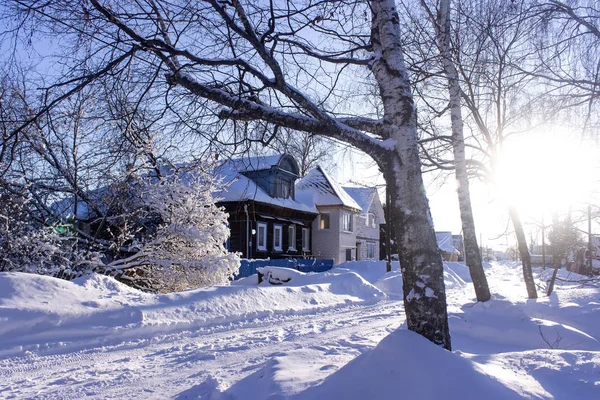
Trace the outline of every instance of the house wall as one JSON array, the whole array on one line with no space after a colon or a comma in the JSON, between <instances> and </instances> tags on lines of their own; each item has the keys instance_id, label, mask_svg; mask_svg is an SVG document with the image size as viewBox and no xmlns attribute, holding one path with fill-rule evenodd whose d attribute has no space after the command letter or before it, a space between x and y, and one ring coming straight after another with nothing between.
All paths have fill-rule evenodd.
<instances>
[{"instance_id":1,"label":"house wall","mask_svg":"<svg viewBox=\"0 0 600 400\"><path fill-rule=\"evenodd\" d=\"M307 251L302 249L302 228L309 228L309 241L312 241L312 225L316 215L249 201L245 203L239 202L221 203L229 214L228 220L231 234L229 242L229 250L233 252L240 252L243 258L263 259L268 258L291 258L312 255L312 242ZM258 222L266 223L267 232L266 250L259 250L257 241L258 235ZM282 225L282 250L274 250L274 225ZM255 231L255 235L250 235L250 254L246 254L246 214L244 210L244 203L248 206L249 232ZM290 241L288 227L293 224L296 228L296 236L295 249L289 249Z\"/></svg>"},{"instance_id":2,"label":"house wall","mask_svg":"<svg viewBox=\"0 0 600 400\"><path fill-rule=\"evenodd\" d=\"M356 259L356 234L357 222L356 213L344 209L340 206L318 206L319 213L328 213L330 217L330 228L324 230L320 229L320 215L315 220L312 225L313 237L313 255L318 258L333 258L336 264L346 261L346 250L351 249L351 259ZM343 231L342 218L345 211L350 212L353 219L353 232L347 232Z\"/></svg>"},{"instance_id":3,"label":"house wall","mask_svg":"<svg viewBox=\"0 0 600 400\"><path fill-rule=\"evenodd\" d=\"M378 195L376 195L373 200L369 209L368 212L357 217L357 228L356 232L357 242L361 244L357 247L361 250L357 256L358 260L380 260L380 225L385 222L383 208ZM366 224L368 220L367 216L369 212L375 214L375 228ZM374 254L372 258L368 257L368 243L374 243Z\"/></svg>"}]
</instances>

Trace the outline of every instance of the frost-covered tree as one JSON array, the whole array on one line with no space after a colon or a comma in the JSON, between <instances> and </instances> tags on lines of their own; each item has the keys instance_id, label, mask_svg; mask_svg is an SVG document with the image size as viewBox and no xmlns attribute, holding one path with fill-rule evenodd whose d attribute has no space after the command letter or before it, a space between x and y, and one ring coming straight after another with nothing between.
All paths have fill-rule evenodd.
<instances>
[{"instance_id":1,"label":"frost-covered tree","mask_svg":"<svg viewBox=\"0 0 600 400\"><path fill-rule=\"evenodd\" d=\"M408 328L450 350L450 343L442 262L437 244L422 178L418 144L416 110L406 65L398 13L394 0L256 1L203 0L198 2L147 0L134 3L102 0L74 1L58 0L42 4L34 0L9 1L4 9L7 34L20 36L12 43L21 43L21 33L46 38L53 37L62 44L55 54L66 51L65 63L55 75L59 80L45 85L46 108L103 77L113 82L136 82L141 103L148 99L154 101L156 118L165 118L191 133L209 138L212 144L236 145L255 124L267 124L270 132L283 128L326 136L353 146L373 158L386 179L402 268L405 311ZM381 99L383 113L376 118L364 97L371 95ZM25 121L16 131L23 129L31 122Z\"/></svg>"},{"instance_id":2,"label":"frost-covered tree","mask_svg":"<svg viewBox=\"0 0 600 400\"><path fill-rule=\"evenodd\" d=\"M0 272L16 271L63 277L68 279L90 271L98 261L98 254L77 247L77 237L68 226L44 224L41 218L33 218L34 213L29 209L29 202L27 198L17 193L8 193L4 190L0 197Z\"/></svg>"},{"instance_id":3,"label":"frost-covered tree","mask_svg":"<svg viewBox=\"0 0 600 400\"><path fill-rule=\"evenodd\" d=\"M129 180L130 195L127 204L118 208L128 211L127 225L131 239L122 247L113 261L102 266L106 273L116 274L119 278L136 286L162 291L175 291L205 286L226 284L239 271L239 254L229 252L224 246L229 237L227 214L215 204L214 192L221 186L210 175L197 170L186 174L173 173L157 178L141 177L135 180Z\"/></svg>"},{"instance_id":4,"label":"frost-covered tree","mask_svg":"<svg viewBox=\"0 0 600 400\"><path fill-rule=\"evenodd\" d=\"M435 29L436 42L444 72L447 79L449 104L451 124L451 137L453 156L453 164L457 186L457 190L462 229L464 237L465 261L468 266L478 301L488 301L491 296L489 287L482 263L482 258L478 244L471 202L469 176L468 176L463 114L461 102L462 96L459 75L455 62L451 40L451 0L439 0L439 7L437 12L431 9L425 0L421 0L422 6L426 11Z\"/></svg>"}]
</instances>

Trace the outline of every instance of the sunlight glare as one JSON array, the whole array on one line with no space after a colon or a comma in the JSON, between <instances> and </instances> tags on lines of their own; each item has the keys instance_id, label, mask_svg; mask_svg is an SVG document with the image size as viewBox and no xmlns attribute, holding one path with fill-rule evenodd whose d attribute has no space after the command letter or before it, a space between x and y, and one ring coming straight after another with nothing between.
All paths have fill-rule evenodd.
<instances>
[{"instance_id":1,"label":"sunlight glare","mask_svg":"<svg viewBox=\"0 0 600 400\"><path fill-rule=\"evenodd\" d=\"M495 178L497 191L507 202L515 205L523 215L539 216L543 213L550 213L578 203L588 201L592 186L598 184L598 149L590 144L586 146L579 140L564 134L547 134L518 138L506 142L498 160L497 174Z\"/></svg>"}]
</instances>

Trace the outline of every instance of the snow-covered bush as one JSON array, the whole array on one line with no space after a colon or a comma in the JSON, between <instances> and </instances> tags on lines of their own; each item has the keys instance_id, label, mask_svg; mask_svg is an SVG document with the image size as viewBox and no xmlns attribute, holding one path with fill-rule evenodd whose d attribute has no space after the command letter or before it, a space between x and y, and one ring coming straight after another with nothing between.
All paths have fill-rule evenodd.
<instances>
[{"instance_id":1,"label":"snow-covered bush","mask_svg":"<svg viewBox=\"0 0 600 400\"><path fill-rule=\"evenodd\" d=\"M34 217L34 211L28 209L28 200L21 195L3 193L0 197L0 272L13 271L35 273L69 278L89 272L93 265L98 262L96 253L86 251L78 248L78 241L72 230L67 226L51 226L45 225Z\"/></svg>"},{"instance_id":2,"label":"snow-covered bush","mask_svg":"<svg viewBox=\"0 0 600 400\"><path fill-rule=\"evenodd\" d=\"M175 291L216 284L225 284L238 272L240 263L238 254L228 252L225 246L229 233L226 211L216 205L213 195L219 188L219 183L208 174L195 171L191 173L172 172L157 178L141 177L131 186L137 200L128 206L138 208L138 212L127 211L129 215L135 215L137 219L129 224L132 240L128 243L123 257L118 257L103 267L106 271L135 286L161 291Z\"/></svg>"}]
</instances>

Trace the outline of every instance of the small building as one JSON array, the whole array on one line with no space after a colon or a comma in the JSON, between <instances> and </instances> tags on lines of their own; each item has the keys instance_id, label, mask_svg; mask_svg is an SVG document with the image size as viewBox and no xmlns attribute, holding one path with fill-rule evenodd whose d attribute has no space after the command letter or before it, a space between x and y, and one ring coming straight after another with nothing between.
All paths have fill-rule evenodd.
<instances>
[{"instance_id":1,"label":"small building","mask_svg":"<svg viewBox=\"0 0 600 400\"><path fill-rule=\"evenodd\" d=\"M463 236L460 234L456 234L458 235L452 235L452 246L459 252L458 257L458 261L464 261L465 257L464 244Z\"/></svg>"},{"instance_id":2,"label":"small building","mask_svg":"<svg viewBox=\"0 0 600 400\"><path fill-rule=\"evenodd\" d=\"M458 260L459 251L453 246L452 233L450 232L436 232L436 237L439 249L440 249L442 256L444 260L454 262Z\"/></svg>"},{"instance_id":3,"label":"small building","mask_svg":"<svg viewBox=\"0 0 600 400\"><path fill-rule=\"evenodd\" d=\"M319 214L313 223L313 256L320 258L333 258L335 264L347 261L356 260L356 227L358 215L362 214L362 209L352 197L318 165L296 184L298 195L303 197L304 202L315 205Z\"/></svg>"}]
</instances>

